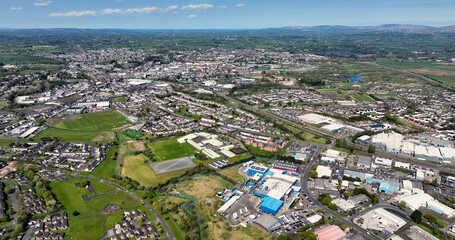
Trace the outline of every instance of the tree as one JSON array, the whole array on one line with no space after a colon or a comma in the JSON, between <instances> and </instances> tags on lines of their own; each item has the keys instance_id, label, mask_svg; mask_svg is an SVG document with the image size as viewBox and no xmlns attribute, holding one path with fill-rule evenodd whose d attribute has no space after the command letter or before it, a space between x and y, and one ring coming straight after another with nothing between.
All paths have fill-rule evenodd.
<instances>
[{"instance_id":1,"label":"tree","mask_svg":"<svg viewBox=\"0 0 455 240\"><path fill-rule=\"evenodd\" d=\"M446 226L446 223L444 221L440 220L441 221L437 221L438 226L441 228L442 228Z\"/></svg>"},{"instance_id":2,"label":"tree","mask_svg":"<svg viewBox=\"0 0 455 240\"><path fill-rule=\"evenodd\" d=\"M327 196L328 197L324 197L321 201L322 204L325 205L329 205L331 202L331 198Z\"/></svg>"},{"instance_id":3,"label":"tree","mask_svg":"<svg viewBox=\"0 0 455 240\"><path fill-rule=\"evenodd\" d=\"M432 215L434 214L428 213L424 215L424 218L428 220L428 222L433 223L437 223L437 219L436 216Z\"/></svg>"},{"instance_id":4,"label":"tree","mask_svg":"<svg viewBox=\"0 0 455 240\"><path fill-rule=\"evenodd\" d=\"M303 240L317 240L318 236L314 233L309 231L305 231L301 233L301 236Z\"/></svg>"},{"instance_id":5,"label":"tree","mask_svg":"<svg viewBox=\"0 0 455 240\"><path fill-rule=\"evenodd\" d=\"M329 203L328 205L329 209L334 210L334 211L338 209L338 206L337 205L333 203Z\"/></svg>"},{"instance_id":6,"label":"tree","mask_svg":"<svg viewBox=\"0 0 455 240\"><path fill-rule=\"evenodd\" d=\"M416 210L411 214L410 218L416 223L418 223L418 224L422 222L422 212L418 210Z\"/></svg>"},{"instance_id":7,"label":"tree","mask_svg":"<svg viewBox=\"0 0 455 240\"><path fill-rule=\"evenodd\" d=\"M370 144L368 148L368 153L372 153L371 154L375 153L375 146L371 144Z\"/></svg>"},{"instance_id":8,"label":"tree","mask_svg":"<svg viewBox=\"0 0 455 240\"><path fill-rule=\"evenodd\" d=\"M80 183L82 187L87 187L85 186L89 185L90 182L88 181L90 180L84 179L83 180L82 179Z\"/></svg>"},{"instance_id":9,"label":"tree","mask_svg":"<svg viewBox=\"0 0 455 240\"><path fill-rule=\"evenodd\" d=\"M398 202L397 206L403 209L405 209L407 207L406 202L402 201Z\"/></svg>"}]
</instances>

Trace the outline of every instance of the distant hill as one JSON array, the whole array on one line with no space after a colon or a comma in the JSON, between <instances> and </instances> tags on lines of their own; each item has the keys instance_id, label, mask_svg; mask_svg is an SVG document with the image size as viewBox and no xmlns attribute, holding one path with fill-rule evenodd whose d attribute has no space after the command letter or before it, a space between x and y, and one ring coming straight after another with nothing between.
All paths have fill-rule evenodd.
<instances>
[{"instance_id":1,"label":"distant hill","mask_svg":"<svg viewBox=\"0 0 455 240\"><path fill-rule=\"evenodd\" d=\"M451 31L455 31L455 26L440 27L440 28L433 27L421 25L397 24L381 24L383 25L367 26L354 26L332 25L308 26L288 26L280 28L275 28L275 30L281 29L286 30L294 30L306 32L323 33L348 33L371 32L376 32L380 31L385 32L428 32Z\"/></svg>"}]
</instances>

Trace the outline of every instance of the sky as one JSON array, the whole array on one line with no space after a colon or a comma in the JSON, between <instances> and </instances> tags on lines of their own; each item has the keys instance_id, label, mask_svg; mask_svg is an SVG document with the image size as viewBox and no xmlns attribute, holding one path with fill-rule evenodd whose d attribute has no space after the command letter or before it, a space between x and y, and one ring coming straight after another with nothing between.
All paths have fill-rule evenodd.
<instances>
[{"instance_id":1,"label":"sky","mask_svg":"<svg viewBox=\"0 0 455 240\"><path fill-rule=\"evenodd\" d=\"M455 25L455 0L0 0L0 28L111 28L134 29L251 29L290 26L342 25L353 26L366 26L384 24L413 24L433 26L440 26Z\"/></svg>"}]
</instances>

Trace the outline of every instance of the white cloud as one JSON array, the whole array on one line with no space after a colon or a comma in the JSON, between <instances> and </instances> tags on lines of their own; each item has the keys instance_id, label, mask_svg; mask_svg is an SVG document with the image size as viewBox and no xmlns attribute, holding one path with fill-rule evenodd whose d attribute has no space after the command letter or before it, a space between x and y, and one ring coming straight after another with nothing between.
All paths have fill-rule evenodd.
<instances>
[{"instance_id":1,"label":"white cloud","mask_svg":"<svg viewBox=\"0 0 455 240\"><path fill-rule=\"evenodd\" d=\"M36 2L35 1L34 6L50 6L52 3L52 1L48 1L43 0Z\"/></svg>"},{"instance_id":2,"label":"white cloud","mask_svg":"<svg viewBox=\"0 0 455 240\"><path fill-rule=\"evenodd\" d=\"M189 15L188 18L191 18L189 19L197 17L197 15L193 14Z\"/></svg>"},{"instance_id":3,"label":"white cloud","mask_svg":"<svg viewBox=\"0 0 455 240\"><path fill-rule=\"evenodd\" d=\"M218 8L227 8L229 7L225 5L222 5L218 6Z\"/></svg>"},{"instance_id":4,"label":"white cloud","mask_svg":"<svg viewBox=\"0 0 455 240\"><path fill-rule=\"evenodd\" d=\"M84 11L72 11L64 13L51 13L47 16L52 17L76 17L87 16L91 16L96 15L97 12L92 10L88 10Z\"/></svg>"},{"instance_id":5,"label":"white cloud","mask_svg":"<svg viewBox=\"0 0 455 240\"><path fill-rule=\"evenodd\" d=\"M139 13L137 14L157 13L165 13L170 12L176 9L178 9L178 5L172 5L166 8L151 7L137 8L133 8L122 10L124 9L110 9L110 8L102 10L100 13L102 15L106 15L125 14L132 14Z\"/></svg>"},{"instance_id":6,"label":"white cloud","mask_svg":"<svg viewBox=\"0 0 455 240\"><path fill-rule=\"evenodd\" d=\"M22 7L12 7L9 9L14 10L22 10Z\"/></svg>"},{"instance_id":7,"label":"white cloud","mask_svg":"<svg viewBox=\"0 0 455 240\"><path fill-rule=\"evenodd\" d=\"M237 7L243 7L246 5L244 3L240 3L235 5Z\"/></svg>"},{"instance_id":8,"label":"white cloud","mask_svg":"<svg viewBox=\"0 0 455 240\"><path fill-rule=\"evenodd\" d=\"M116 0L117 3L123 3L125 1L123 0Z\"/></svg>"},{"instance_id":9,"label":"white cloud","mask_svg":"<svg viewBox=\"0 0 455 240\"><path fill-rule=\"evenodd\" d=\"M99 11L90 10L82 11L74 11L63 13L52 13L47 16L52 17L75 17L86 16L103 15L107 15L130 14L136 14L159 13L165 13L172 12L177 9L178 9L178 5L172 5L166 8L150 7L139 8L121 9L118 8L114 9L109 8Z\"/></svg>"},{"instance_id":10,"label":"white cloud","mask_svg":"<svg viewBox=\"0 0 455 240\"><path fill-rule=\"evenodd\" d=\"M204 10L212 8L214 8L214 5L205 3L203 4L199 4L195 5L193 4L182 6L181 10Z\"/></svg>"}]
</instances>

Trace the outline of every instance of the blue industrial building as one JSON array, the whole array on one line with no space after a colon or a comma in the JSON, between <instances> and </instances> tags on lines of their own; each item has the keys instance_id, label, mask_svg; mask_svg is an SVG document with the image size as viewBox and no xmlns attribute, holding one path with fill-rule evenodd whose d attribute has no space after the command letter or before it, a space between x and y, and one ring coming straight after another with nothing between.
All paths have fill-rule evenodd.
<instances>
[{"instance_id":1,"label":"blue industrial building","mask_svg":"<svg viewBox=\"0 0 455 240\"><path fill-rule=\"evenodd\" d=\"M358 179L364 180L366 176L364 172L355 171L346 169L344 171L344 176L347 176L355 178L360 178Z\"/></svg>"},{"instance_id":2,"label":"blue industrial building","mask_svg":"<svg viewBox=\"0 0 455 240\"><path fill-rule=\"evenodd\" d=\"M284 202L280 200L268 196L264 196L266 197L262 198L260 208L261 211L275 215L280 209L283 206Z\"/></svg>"},{"instance_id":3,"label":"blue industrial building","mask_svg":"<svg viewBox=\"0 0 455 240\"><path fill-rule=\"evenodd\" d=\"M254 174L258 173L263 176L263 175L270 169L264 166L259 164L254 164L252 165L248 168L248 175L256 175Z\"/></svg>"},{"instance_id":4,"label":"blue industrial building","mask_svg":"<svg viewBox=\"0 0 455 240\"><path fill-rule=\"evenodd\" d=\"M392 194L396 193L399 189L399 185L394 184L385 182L381 182L379 187L379 191L386 192L384 193Z\"/></svg>"}]
</instances>

